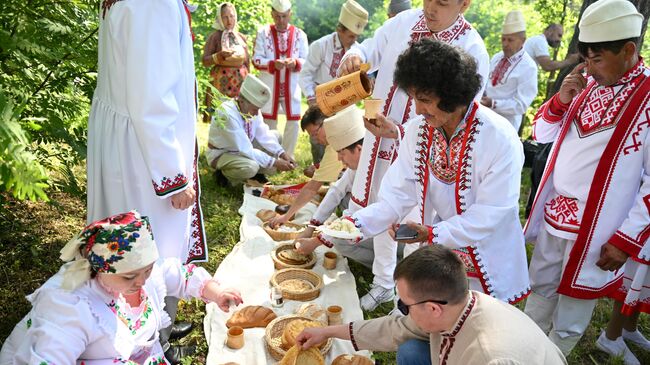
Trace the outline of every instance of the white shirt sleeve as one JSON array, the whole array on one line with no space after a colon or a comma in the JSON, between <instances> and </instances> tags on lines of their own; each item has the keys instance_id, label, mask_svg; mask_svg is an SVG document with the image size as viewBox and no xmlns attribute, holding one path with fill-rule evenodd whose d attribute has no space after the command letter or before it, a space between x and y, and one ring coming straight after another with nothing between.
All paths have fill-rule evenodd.
<instances>
[{"instance_id":1,"label":"white shirt sleeve","mask_svg":"<svg viewBox=\"0 0 650 365\"><path fill-rule=\"evenodd\" d=\"M316 84L314 80L316 73L324 61L324 58L322 54L322 49L321 42L317 41L309 46L308 55L299 75L299 84L304 95L308 98L313 98L315 95L315 90Z\"/></svg>"},{"instance_id":2,"label":"white shirt sleeve","mask_svg":"<svg viewBox=\"0 0 650 365\"><path fill-rule=\"evenodd\" d=\"M348 168L343 174L340 179L330 186L330 187L322 202L321 202L313 216L313 220L314 220L322 224L326 220L327 220L336 209L336 208L341 202L347 193L351 191L352 185L356 172Z\"/></svg>"},{"instance_id":3,"label":"white shirt sleeve","mask_svg":"<svg viewBox=\"0 0 650 365\"><path fill-rule=\"evenodd\" d=\"M211 275L204 269L193 264L182 264L178 258L167 258L160 262L162 272L164 277L165 285L167 289L167 295L179 298L201 298L203 288L206 283L212 279Z\"/></svg>"},{"instance_id":4,"label":"white shirt sleeve","mask_svg":"<svg viewBox=\"0 0 650 365\"><path fill-rule=\"evenodd\" d=\"M529 67L522 65L526 69L519 73L517 80L516 90L514 94L511 98L499 99L493 98L494 106L493 110L502 115L520 115L524 114L533 101L537 94L537 67Z\"/></svg>"}]
</instances>

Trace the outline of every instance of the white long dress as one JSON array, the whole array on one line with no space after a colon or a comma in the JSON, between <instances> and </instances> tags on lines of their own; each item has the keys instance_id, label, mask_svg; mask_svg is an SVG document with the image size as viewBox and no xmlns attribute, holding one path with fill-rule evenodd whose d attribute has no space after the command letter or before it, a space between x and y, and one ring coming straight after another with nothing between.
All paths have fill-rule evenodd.
<instances>
[{"instance_id":1,"label":"white long dress","mask_svg":"<svg viewBox=\"0 0 650 365\"><path fill-rule=\"evenodd\" d=\"M110 294L93 278L72 292L61 289L63 275L61 270L27 298L32 304L32 309L16 326L5 342L0 353L0 365L22 365L27 364L50 365L104 365L125 364L158 365L167 364L158 337L159 330L170 325L170 318L163 309L165 296L172 296L181 298L200 297L204 286L211 278L207 271L192 264L184 265L174 257L157 262L143 287L142 304L139 309L130 309L123 297Z\"/></svg>"},{"instance_id":2,"label":"white long dress","mask_svg":"<svg viewBox=\"0 0 650 365\"><path fill-rule=\"evenodd\" d=\"M161 257L177 257L184 261L207 261L207 250L199 199L199 186L196 168L197 157L195 125L196 121L196 96L193 49L188 13L182 0L128 0L116 1L104 0L100 13L100 21L98 55L98 78L88 124L88 148L87 165L88 187L88 223L111 215L136 209L144 216L149 217ZM193 185L197 193L195 204L186 210L173 209L169 197Z\"/></svg>"}]
</instances>

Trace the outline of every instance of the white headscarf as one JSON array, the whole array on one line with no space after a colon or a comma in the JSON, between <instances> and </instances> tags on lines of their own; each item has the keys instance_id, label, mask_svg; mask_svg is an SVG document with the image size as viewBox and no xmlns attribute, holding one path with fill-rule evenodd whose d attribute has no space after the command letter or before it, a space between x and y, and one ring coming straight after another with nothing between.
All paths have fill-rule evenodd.
<instances>
[{"instance_id":1,"label":"white headscarf","mask_svg":"<svg viewBox=\"0 0 650 365\"><path fill-rule=\"evenodd\" d=\"M228 2L225 2L220 4L217 8L215 21L213 25L213 29L224 31L228 31L225 27L222 20L221 16L222 10L225 6L228 6L232 8L235 16L235 26L232 30L236 31L238 27L237 16L237 12L235 7L232 3Z\"/></svg>"}]
</instances>

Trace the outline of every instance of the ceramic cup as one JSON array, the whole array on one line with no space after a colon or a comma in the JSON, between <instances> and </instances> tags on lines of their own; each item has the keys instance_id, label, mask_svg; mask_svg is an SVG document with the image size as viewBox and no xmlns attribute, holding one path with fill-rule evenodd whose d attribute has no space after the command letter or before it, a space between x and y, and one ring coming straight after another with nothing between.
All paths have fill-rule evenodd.
<instances>
[{"instance_id":1,"label":"ceramic cup","mask_svg":"<svg viewBox=\"0 0 650 365\"><path fill-rule=\"evenodd\" d=\"M329 251L324 254L323 267L328 270L331 270L336 268L337 262L337 255L335 252Z\"/></svg>"},{"instance_id":2,"label":"ceramic cup","mask_svg":"<svg viewBox=\"0 0 650 365\"><path fill-rule=\"evenodd\" d=\"M333 305L328 307L327 308L327 312L328 324L331 325L337 325L342 323L342 307L337 305Z\"/></svg>"},{"instance_id":3,"label":"ceramic cup","mask_svg":"<svg viewBox=\"0 0 650 365\"><path fill-rule=\"evenodd\" d=\"M241 349L244 345L244 331L242 327L234 326L228 329L227 335L227 339L226 344L229 348L234 349Z\"/></svg>"}]
</instances>

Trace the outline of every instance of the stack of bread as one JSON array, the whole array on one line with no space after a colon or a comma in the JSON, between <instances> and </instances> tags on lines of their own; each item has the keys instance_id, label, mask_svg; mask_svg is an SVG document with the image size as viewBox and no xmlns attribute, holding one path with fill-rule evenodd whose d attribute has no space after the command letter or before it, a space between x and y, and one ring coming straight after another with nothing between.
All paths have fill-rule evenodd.
<instances>
[{"instance_id":1,"label":"stack of bread","mask_svg":"<svg viewBox=\"0 0 650 365\"><path fill-rule=\"evenodd\" d=\"M294 346L289 349L285 355L278 364L281 365L324 365L325 361L322 355L317 348L311 348L307 350L303 350L298 346Z\"/></svg>"}]
</instances>

